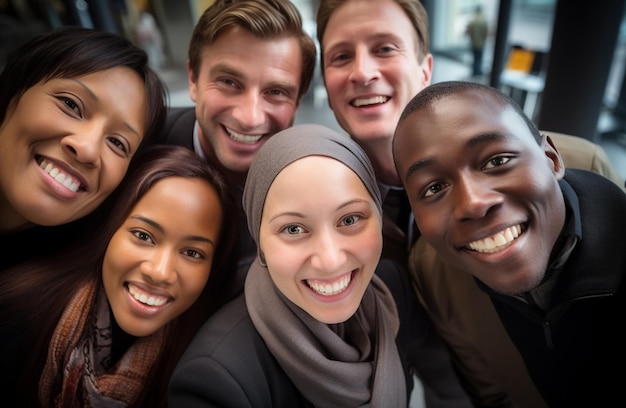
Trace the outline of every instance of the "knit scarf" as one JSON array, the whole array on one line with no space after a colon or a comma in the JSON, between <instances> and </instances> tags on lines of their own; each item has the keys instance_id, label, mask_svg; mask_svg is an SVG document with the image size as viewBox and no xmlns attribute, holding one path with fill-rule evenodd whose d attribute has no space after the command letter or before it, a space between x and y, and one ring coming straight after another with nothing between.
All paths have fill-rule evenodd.
<instances>
[{"instance_id":1,"label":"knit scarf","mask_svg":"<svg viewBox=\"0 0 626 408\"><path fill-rule=\"evenodd\" d=\"M45 408L50 407L76 408L81 407L123 407L140 405L139 399L152 378L154 363L161 354L167 329L160 330L153 335L136 339L120 360L112 366L111 355L112 331L110 322L111 314L106 296L99 280L86 285L77 292L65 310L55 330L50 343L46 363L39 383L39 398L41 406Z\"/></svg>"},{"instance_id":2,"label":"knit scarf","mask_svg":"<svg viewBox=\"0 0 626 408\"><path fill-rule=\"evenodd\" d=\"M395 341L399 326L399 320L394 299L385 284L375 274L365 293L359 308L351 318L340 324L328 325L318 321L286 298L275 286L266 268L261 266L258 257L252 264L245 282L245 295L247 306L252 322L272 353L286 373L306 399L318 407L353 407L394 408L407 406L405 376Z\"/></svg>"}]
</instances>

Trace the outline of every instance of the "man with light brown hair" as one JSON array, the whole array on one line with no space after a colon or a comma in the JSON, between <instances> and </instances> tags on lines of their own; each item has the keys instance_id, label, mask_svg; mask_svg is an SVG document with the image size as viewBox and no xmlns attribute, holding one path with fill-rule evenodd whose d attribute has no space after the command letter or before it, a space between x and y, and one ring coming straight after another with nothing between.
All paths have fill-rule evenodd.
<instances>
[{"instance_id":1,"label":"man with light brown hair","mask_svg":"<svg viewBox=\"0 0 626 408\"><path fill-rule=\"evenodd\" d=\"M171 109L162 135L164 143L182 145L191 149L222 170L233 187L239 202L250 164L261 146L277 132L293 125L297 109L312 80L316 59L316 47L312 39L304 32L300 13L294 4L287 0L216 0L201 16L193 31L188 53L187 68L190 96L196 107ZM256 248L249 234L242 209L240 215L240 260L237 272L242 279L256 253Z\"/></svg>"}]
</instances>

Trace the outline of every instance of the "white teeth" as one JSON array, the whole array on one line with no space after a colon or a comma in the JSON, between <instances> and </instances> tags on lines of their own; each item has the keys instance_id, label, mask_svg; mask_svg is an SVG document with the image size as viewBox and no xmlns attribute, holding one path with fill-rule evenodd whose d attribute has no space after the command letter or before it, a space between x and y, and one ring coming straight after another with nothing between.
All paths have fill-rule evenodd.
<instances>
[{"instance_id":1,"label":"white teeth","mask_svg":"<svg viewBox=\"0 0 626 408\"><path fill-rule=\"evenodd\" d=\"M53 166L52 163L43 160L39 165L40 167L53 178L60 183L65 187L74 192L77 192L80 186L80 181L76 180L71 176L63 172L59 169Z\"/></svg>"},{"instance_id":2,"label":"white teeth","mask_svg":"<svg viewBox=\"0 0 626 408\"><path fill-rule=\"evenodd\" d=\"M469 248L475 251L485 253L494 253L506 246L520 235L521 231L521 226L519 224L508 228L492 236L485 239L476 241L469 244Z\"/></svg>"},{"instance_id":3,"label":"white teeth","mask_svg":"<svg viewBox=\"0 0 626 408\"><path fill-rule=\"evenodd\" d=\"M148 296L147 294L140 292L134 287L129 285L128 288L130 294L137 300L142 303L146 304L150 306L160 306L166 303L167 298L158 296Z\"/></svg>"},{"instance_id":4,"label":"white teeth","mask_svg":"<svg viewBox=\"0 0 626 408\"><path fill-rule=\"evenodd\" d=\"M352 273L345 275L335 282L331 284L319 282L317 281L307 280L307 283L311 289L313 289L317 293L324 296L333 296L338 294L344 291L348 286L351 280Z\"/></svg>"},{"instance_id":5,"label":"white teeth","mask_svg":"<svg viewBox=\"0 0 626 408\"><path fill-rule=\"evenodd\" d=\"M238 133L226 128L226 130L230 137L234 140L241 143L250 144L254 144L258 142L264 135L263 134L259 135L246 135Z\"/></svg>"},{"instance_id":6,"label":"white teeth","mask_svg":"<svg viewBox=\"0 0 626 408\"><path fill-rule=\"evenodd\" d=\"M375 97L366 98L356 99L353 103L354 106L359 107L366 105L370 105L379 104L385 103L389 98L385 96L373 96Z\"/></svg>"}]
</instances>

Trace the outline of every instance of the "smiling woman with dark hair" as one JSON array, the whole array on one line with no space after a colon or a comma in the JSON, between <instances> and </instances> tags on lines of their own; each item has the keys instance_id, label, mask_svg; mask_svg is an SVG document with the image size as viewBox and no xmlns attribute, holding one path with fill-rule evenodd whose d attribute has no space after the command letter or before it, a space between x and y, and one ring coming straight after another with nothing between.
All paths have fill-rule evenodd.
<instances>
[{"instance_id":1,"label":"smiling woman with dark hair","mask_svg":"<svg viewBox=\"0 0 626 408\"><path fill-rule=\"evenodd\" d=\"M51 227L32 232L29 237L49 234L57 226L69 224L86 216L99 206L121 181L132 158L142 146L150 143L164 123L166 94L162 83L155 72L150 69L145 53L125 38L115 34L77 27L62 27L35 38L12 53L0 78L0 239L4 248L18 249L15 238L17 234L37 226ZM35 251L58 247L74 234L59 233ZM9 259L3 259L2 266L14 263ZM17 254L6 255L19 260Z\"/></svg>"}]
</instances>

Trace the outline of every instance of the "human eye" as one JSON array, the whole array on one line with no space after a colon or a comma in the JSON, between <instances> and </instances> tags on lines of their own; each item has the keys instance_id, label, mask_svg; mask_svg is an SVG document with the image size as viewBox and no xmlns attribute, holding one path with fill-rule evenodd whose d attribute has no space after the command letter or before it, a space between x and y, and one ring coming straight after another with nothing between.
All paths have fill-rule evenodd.
<instances>
[{"instance_id":1,"label":"human eye","mask_svg":"<svg viewBox=\"0 0 626 408\"><path fill-rule=\"evenodd\" d=\"M335 61L344 61L348 59L349 59L349 55L346 53L339 53L332 59Z\"/></svg>"},{"instance_id":2,"label":"human eye","mask_svg":"<svg viewBox=\"0 0 626 408\"><path fill-rule=\"evenodd\" d=\"M501 155L500 156L496 156L489 159L483 168L485 170L487 170L502 166L509 162L512 158L513 157Z\"/></svg>"},{"instance_id":3,"label":"human eye","mask_svg":"<svg viewBox=\"0 0 626 408\"><path fill-rule=\"evenodd\" d=\"M281 233L282 232L288 235L293 236L301 234L305 232L305 229L301 226L296 224L292 224L286 226L281 229Z\"/></svg>"},{"instance_id":4,"label":"human eye","mask_svg":"<svg viewBox=\"0 0 626 408\"><path fill-rule=\"evenodd\" d=\"M236 88L238 84L237 83L236 81L231 78L225 77L227 78L222 78L218 80L221 83L227 87L232 88Z\"/></svg>"},{"instance_id":5,"label":"human eye","mask_svg":"<svg viewBox=\"0 0 626 408\"><path fill-rule=\"evenodd\" d=\"M185 256L197 259L203 259L205 258L203 254L199 251L195 249L186 249L181 252L185 255Z\"/></svg>"},{"instance_id":6,"label":"human eye","mask_svg":"<svg viewBox=\"0 0 626 408\"><path fill-rule=\"evenodd\" d=\"M288 95L288 93L282 89L281 89L275 88L277 89L272 89L268 91L269 94L273 96L284 96Z\"/></svg>"},{"instance_id":7,"label":"human eye","mask_svg":"<svg viewBox=\"0 0 626 408\"><path fill-rule=\"evenodd\" d=\"M379 46L376 50L376 53L380 54L384 54L393 52L396 48L389 44Z\"/></svg>"},{"instance_id":8,"label":"human eye","mask_svg":"<svg viewBox=\"0 0 626 408\"><path fill-rule=\"evenodd\" d=\"M59 96L58 98L65 108L71 111L81 117L82 117L82 113L79 104L73 99L69 97L65 96Z\"/></svg>"},{"instance_id":9,"label":"human eye","mask_svg":"<svg viewBox=\"0 0 626 408\"><path fill-rule=\"evenodd\" d=\"M427 186L424 192L423 197L430 197L435 195L439 193L445 189L445 185L444 184L439 182L435 182Z\"/></svg>"},{"instance_id":10,"label":"human eye","mask_svg":"<svg viewBox=\"0 0 626 408\"><path fill-rule=\"evenodd\" d=\"M154 242L150 234L142 230L133 230L132 233L138 240L148 243L154 243Z\"/></svg>"},{"instance_id":11,"label":"human eye","mask_svg":"<svg viewBox=\"0 0 626 408\"><path fill-rule=\"evenodd\" d=\"M346 62L350 59L350 54L347 52L342 52L336 52L331 55L327 60L330 64L333 64L340 65Z\"/></svg>"},{"instance_id":12,"label":"human eye","mask_svg":"<svg viewBox=\"0 0 626 408\"><path fill-rule=\"evenodd\" d=\"M112 145L116 150L118 150L126 156L129 152L129 148L126 141L122 138L118 137L108 137L107 139L108 143Z\"/></svg>"},{"instance_id":13,"label":"human eye","mask_svg":"<svg viewBox=\"0 0 626 408\"><path fill-rule=\"evenodd\" d=\"M350 226L355 225L358 221L362 219L362 216L355 214L351 214L341 219L340 224L342 226Z\"/></svg>"}]
</instances>

